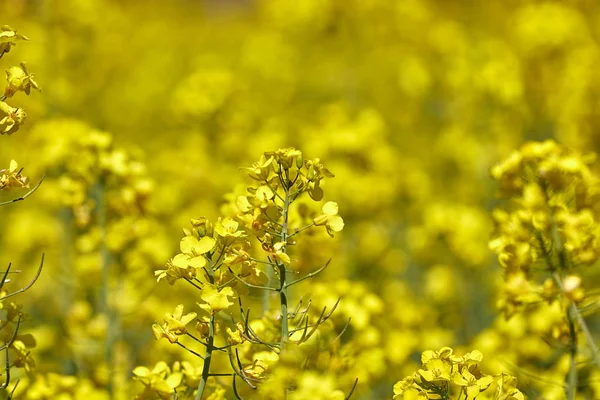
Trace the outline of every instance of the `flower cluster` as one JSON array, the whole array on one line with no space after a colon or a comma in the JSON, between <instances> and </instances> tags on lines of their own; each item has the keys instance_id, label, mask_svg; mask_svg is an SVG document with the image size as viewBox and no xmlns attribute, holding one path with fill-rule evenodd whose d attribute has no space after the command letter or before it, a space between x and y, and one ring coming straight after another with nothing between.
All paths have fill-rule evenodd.
<instances>
[{"instance_id":1,"label":"flower cluster","mask_svg":"<svg viewBox=\"0 0 600 400\"><path fill-rule=\"evenodd\" d=\"M344 222L338 211L337 203L330 201L323 205L320 212L305 205L297 210L292 206L305 193L316 202L323 199L323 179L334 175L317 159L305 159L301 152L291 147L263 154L258 162L244 169L257 184L248 187L245 194L237 196L229 206L230 215L211 223L207 218L191 219L191 229L184 229L185 236L180 241L180 252L168 261L165 268L154 271L158 282L164 279L172 285L181 279L199 290L199 306L204 316L199 319L197 312L183 313L183 304L177 307L175 313L166 315L163 324L153 324L153 331L156 339L166 338L170 343L177 344L205 361L197 388L198 398L202 397L212 373L210 369L212 359L220 351L229 350L234 389L237 395L236 377L252 388L260 387L261 393L276 392L280 396L297 387L299 399L306 394L296 384L284 379L272 378L280 373L289 374L290 370L286 363L279 363L280 359L288 360L297 359L289 355L295 350L290 345L311 348L308 344L332 314L337 303L327 313L325 308L321 313L299 304L295 311L288 309L290 287L323 271L329 263L295 280L289 279L296 261L287 249L296 244L300 233L322 226L330 237L343 230ZM249 319L249 312L242 309L242 299L252 290L263 290L263 319ZM235 303L241 310L239 323L226 328L228 344L218 347L219 333L226 322L218 318L220 313L233 315ZM179 340L183 335L205 346L204 356L192 350ZM269 308L270 293L277 293L279 298L279 313ZM198 337L188 331L186 325L195 320ZM168 390L163 383L161 389L155 386L154 391Z\"/></svg>"},{"instance_id":2,"label":"flower cluster","mask_svg":"<svg viewBox=\"0 0 600 400\"><path fill-rule=\"evenodd\" d=\"M180 399L193 399L192 393L194 389L198 384L201 374L201 368L197 368L187 361L175 362L171 368L164 362L159 362L151 369L144 367L138 367L133 370L134 380L141 382L144 386L144 391L135 398L137 399L161 399L170 400L175 395ZM211 400L224 400L226 392L224 388L217 384L212 383L211 388L211 395L206 399Z\"/></svg>"},{"instance_id":3,"label":"flower cluster","mask_svg":"<svg viewBox=\"0 0 600 400\"><path fill-rule=\"evenodd\" d=\"M496 384L494 399L511 400L524 400L524 396L516 387L516 378L506 374L495 376L484 374L478 367L484 356L477 349L462 356L455 355L453 349L448 347L444 347L436 351L429 350L422 353L421 357L422 367L394 385L394 399L445 399L456 398L475 399L490 388L491 384Z\"/></svg>"},{"instance_id":4,"label":"flower cluster","mask_svg":"<svg viewBox=\"0 0 600 400\"><path fill-rule=\"evenodd\" d=\"M561 316L552 327L552 339L566 347L564 351L569 367L565 377L565 389L567 397L574 398L582 358L587 361L591 360L600 369L600 360L596 343L590 332L581 310L588 308L595 300L587 295L582 280L587 267L599 259L600 217L597 199L600 192L600 181L591 168L596 155L576 152L551 140L542 142L528 142L502 162L492 168L492 176L499 181L503 194L509 197L511 204L509 209L498 209L494 211L495 232L489 247L498 254L498 260L504 268L504 283L498 306L508 316L525 312L544 303L551 306L556 303ZM590 350L584 350L583 343L587 344Z\"/></svg>"},{"instance_id":5,"label":"flower cluster","mask_svg":"<svg viewBox=\"0 0 600 400\"><path fill-rule=\"evenodd\" d=\"M27 317L22 305L13 301L12 297L28 290L39 278L43 265L43 255L37 272L30 281L19 288L11 286L13 281L18 280L17 275L23 271L13 268L11 262L0 274L0 338L2 342L0 350L5 353L5 360L0 387L0 392L9 399L14 395L14 389L19 385L19 380L11 379L11 368L20 369L28 375L34 374L36 363L32 354L32 349L36 347L37 342L32 335L20 332L21 324ZM7 79L7 86L4 93L0 98L0 135L11 134L17 131L25 118L25 112L19 108L14 108L3 101L20 91L29 94L32 87L39 89L38 85L33 79L33 75L28 74L23 62L18 66L13 66L6 71ZM0 191L15 188L29 188L29 178L22 174L22 169L13 158L9 164L8 168L0 169ZM4 25L0 27L0 58L11 50L19 40L29 40L23 35L18 33L8 26ZM26 198L34 192L39 184L26 194L5 202L0 202L0 208Z\"/></svg>"},{"instance_id":6,"label":"flower cluster","mask_svg":"<svg viewBox=\"0 0 600 400\"><path fill-rule=\"evenodd\" d=\"M10 135L16 132L24 122L26 117L25 111L20 108L14 108L3 101L11 97L18 92L23 92L28 96L32 89L40 90L38 85L33 75L28 72L25 63L21 62L19 66L11 66L6 71L7 85L4 92L4 95L0 96L0 134L6 134ZM18 41L30 39L6 25L0 26L0 59L4 54L9 52L12 46L15 46Z\"/></svg>"},{"instance_id":7,"label":"flower cluster","mask_svg":"<svg viewBox=\"0 0 600 400\"><path fill-rule=\"evenodd\" d=\"M542 142L529 142L518 151L513 153L503 162L492 168L492 176L499 181L503 194L510 197L511 209L498 209L494 210L495 233L489 247L498 254L499 263L505 268L505 284L500 306L509 315L528 305L543 301L554 301L561 292L567 300L579 302L584 298L580 277L574 275L576 268L594 263L600 255L598 243L600 236L600 210L597 206L600 181L591 171L590 167L595 155L582 155L550 141ZM540 270L546 271L546 275L540 274Z\"/></svg>"},{"instance_id":8,"label":"flower cluster","mask_svg":"<svg viewBox=\"0 0 600 400\"><path fill-rule=\"evenodd\" d=\"M534 398L562 398L566 386L577 388L577 397L600 398L596 369L588 363L595 354L577 317L584 316L593 335L598 323L596 290L600 275L594 266L596 206L577 208L578 194L549 220L557 228L541 232L555 266L562 262L554 236L561 240L568 267L554 278L532 230L547 227L548 220L538 208L511 200L495 213L501 227L494 233L507 281L501 279L487 242L493 223L488 210L498 205L487 169L526 140L551 138L570 147L563 155L599 148L598 2L568 1L473 2L428 0L341 2L334 0L219 2L110 1L48 0L44 2L0 1L0 11L19 31L5 27L0 32L0 61L11 77L0 93L0 114L0 133L32 126L31 134L2 135L0 170L16 159L32 177L46 172L47 180L27 206L1 208L0 254L19 266L31 264L33 255L46 250L47 279L26 294L33 319L22 330L35 326L36 348L18 358L36 361L41 378L36 392L15 367L11 381L22 380L14 396L82 396L92 385L107 398L126 399L144 385L129 378L133 364L152 367L161 360L175 372L174 360L183 358L201 372L206 363L180 345L204 356L211 329L215 340L205 398L217 381L233 397L233 378L215 374L239 372L235 378L240 397L278 396L288 387L288 396L314 398L346 392L358 376L357 398L382 398L391 385L389 370L408 376L423 349L462 345L484 352L481 370L497 375L511 367L523 392ZM231 186L241 164L257 179L274 177L276 154L266 154L254 166L247 156L289 145L320 157L337 178L314 179L307 174L307 192L289 205L289 240L281 241L279 210L283 191L254 178L252 189ZM289 341L280 355L282 314L279 269L272 264L284 265L289 283L313 273L327 264L326 273L289 286L288 301ZM224 231L239 234L210 285L209 272L221 254L217 227L220 215ZM190 216L206 215L214 248L203 252L210 243L188 223ZM59 391L47 371L79 377L74 387ZM91 124L114 134L108 147L82 145L99 136ZM326 316L341 296L336 310L301 346L290 343L310 334L324 307ZM195 396L199 382L174 387L170 397ZM24 97L34 90L43 77L49 95ZM189 226L184 242L168 239L183 226ZM565 382L575 358L577 384ZM495 315L494 301L499 298L499 306L510 319ZM147 352L153 333L163 338ZM30 45L20 31L40 39ZM105 353L111 339L113 363ZM348 325L334 346L327 345ZM507 185L506 194L523 199ZM17 289L20 277L8 275ZM23 190L15 186L1 197ZM144 397L160 397L149 388ZM189 47L190 36L201 45Z\"/></svg>"}]
</instances>

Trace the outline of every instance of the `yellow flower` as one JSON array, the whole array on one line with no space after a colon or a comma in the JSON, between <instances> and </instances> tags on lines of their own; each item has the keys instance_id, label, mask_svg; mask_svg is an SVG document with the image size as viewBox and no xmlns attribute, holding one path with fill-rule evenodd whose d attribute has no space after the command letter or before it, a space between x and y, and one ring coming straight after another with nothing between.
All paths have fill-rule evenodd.
<instances>
[{"instance_id":1,"label":"yellow flower","mask_svg":"<svg viewBox=\"0 0 600 400\"><path fill-rule=\"evenodd\" d=\"M423 365L423 369L419 369L418 372L423 379L429 382L450 381L451 379L452 368L452 364L447 361L437 358L432 358Z\"/></svg>"},{"instance_id":2,"label":"yellow flower","mask_svg":"<svg viewBox=\"0 0 600 400\"><path fill-rule=\"evenodd\" d=\"M200 239L193 236L185 236L180 243L180 249L182 252L173 257L167 264L167 268L155 271L155 276L157 276L157 282L166 277L169 284L173 284L177 279L192 279L196 277L198 270L202 268L207 264L207 260L203 255L213 249L216 243L215 239L206 235Z\"/></svg>"},{"instance_id":3,"label":"yellow flower","mask_svg":"<svg viewBox=\"0 0 600 400\"><path fill-rule=\"evenodd\" d=\"M264 374L270 367L278 362L279 356L275 353L271 351L263 351L253 354L253 361L251 365L244 368L244 373L248 376L255 379L259 379L263 378Z\"/></svg>"},{"instance_id":4,"label":"yellow flower","mask_svg":"<svg viewBox=\"0 0 600 400\"><path fill-rule=\"evenodd\" d=\"M165 321L168 325L169 330L177 334L185 334L187 331L185 327L191 321L197 317L197 313L193 312L183 315L183 310L184 306L181 304L177 306L174 314L166 314Z\"/></svg>"},{"instance_id":5,"label":"yellow flower","mask_svg":"<svg viewBox=\"0 0 600 400\"><path fill-rule=\"evenodd\" d=\"M13 349L16 353L11 359L11 364L18 368L23 368L27 373L32 372L35 367L35 361L32 356L30 350L24 342L20 340L15 340L12 345L11 349Z\"/></svg>"},{"instance_id":6,"label":"yellow flower","mask_svg":"<svg viewBox=\"0 0 600 400\"><path fill-rule=\"evenodd\" d=\"M207 303L205 304L197 303L199 307L208 312L212 314L216 313L220 311L228 308L234 304L227 298L231 297L235 297L235 293L232 288L226 287L219 291L214 285L206 284L202 290L201 299Z\"/></svg>"},{"instance_id":7,"label":"yellow flower","mask_svg":"<svg viewBox=\"0 0 600 400\"><path fill-rule=\"evenodd\" d=\"M265 155L262 155L258 162L253 164L252 167L242 167L241 169L247 171L250 177L256 180L261 181L267 181L274 176L273 165L274 158L271 156L267 158Z\"/></svg>"},{"instance_id":8,"label":"yellow flower","mask_svg":"<svg viewBox=\"0 0 600 400\"><path fill-rule=\"evenodd\" d=\"M20 108L14 108L10 106L6 103L0 101L0 134L6 134L10 135L17 131L24 122L27 116L24 110Z\"/></svg>"},{"instance_id":9,"label":"yellow flower","mask_svg":"<svg viewBox=\"0 0 600 400\"><path fill-rule=\"evenodd\" d=\"M9 26L8 25L4 25L0 27L0 58L6 53L10 51L11 47L15 45L18 40L30 40L25 36L18 33Z\"/></svg>"},{"instance_id":10,"label":"yellow flower","mask_svg":"<svg viewBox=\"0 0 600 400\"><path fill-rule=\"evenodd\" d=\"M220 219L215 223L214 230L219 236L226 237L241 237L245 236L244 231L238 230L239 226L238 222L230 218L225 218L222 220Z\"/></svg>"},{"instance_id":11,"label":"yellow flower","mask_svg":"<svg viewBox=\"0 0 600 400\"><path fill-rule=\"evenodd\" d=\"M325 177L329 178L334 177L334 174L332 173L321 163L319 158L314 159L306 161L307 174L307 178L311 181L319 181Z\"/></svg>"},{"instance_id":12,"label":"yellow flower","mask_svg":"<svg viewBox=\"0 0 600 400\"><path fill-rule=\"evenodd\" d=\"M285 244L284 242L278 242L273 245L273 250L275 251L271 253L271 254L276 261L278 261L287 266L291 263L291 260L288 254L283 251Z\"/></svg>"},{"instance_id":13,"label":"yellow flower","mask_svg":"<svg viewBox=\"0 0 600 400\"><path fill-rule=\"evenodd\" d=\"M34 75L28 73L25 62L21 62L19 66L13 66L6 70L7 80L8 85L5 90L5 97L8 98L12 97L16 92L21 91L29 95L32 87L40 92L40 88L34 79Z\"/></svg>"},{"instance_id":14,"label":"yellow flower","mask_svg":"<svg viewBox=\"0 0 600 400\"><path fill-rule=\"evenodd\" d=\"M449 347L443 347L439 350L435 351L431 350L427 350L423 352L421 356L421 360L422 364L426 364L428 362L432 359L440 359L449 361L453 357L457 357L453 355L453 349Z\"/></svg>"},{"instance_id":15,"label":"yellow flower","mask_svg":"<svg viewBox=\"0 0 600 400\"><path fill-rule=\"evenodd\" d=\"M182 382L183 374L181 371L172 373L166 363L161 361L157 363L153 369L151 370L143 366L136 367L133 371L134 379L140 381L145 387L145 391L141 398L149 398L150 394L154 392L160 399L170 399L175 390Z\"/></svg>"},{"instance_id":16,"label":"yellow flower","mask_svg":"<svg viewBox=\"0 0 600 400\"><path fill-rule=\"evenodd\" d=\"M503 372L497 381L498 385L498 393L494 400L524 400L524 396L516 387L517 382L517 378L504 373Z\"/></svg>"},{"instance_id":17,"label":"yellow flower","mask_svg":"<svg viewBox=\"0 0 600 400\"><path fill-rule=\"evenodd\" d=\"M226 331L229 337L228 338L228 343L231 344L236 344L234 345L240 344L244 342L244 338L242 336L240 331L236 329L237 330L233 330L227 327Z\"/></svg>"},{"instance_id":18,"label":"yellow flower","mask_svg":"<svg viewBox=\"0 0 600 400\"><path fill-rule=\"evenodd\" d=\"M407 399L416 400L427 400L430 398L425 390L420 387L412 376L409 376L404 379L396 383L393 388L394 397L392 398L395 400L409 400Z\"/></svg>"},{"instance_id":19,"label":"yellow flower","mask_svg":"<svg viewBox=\"0 0 600 400\"><path fill-rule=\"evenodd\" d=\"M180 253L167 262L166 269L161 269L154 272L158 282L164 278L166 278L169 284L173 285L178 279L192 279L196 277L199 269L205 266L207 262L203 256L191 256L187 254Z\"/></svg>"},{"instance_id":20,"label":"yellow flower","mask_svg":"<svg viewBox=\"0 0 600 400\"><path fill-rule=\"evenodd\" d=\"M488 375L484 375L478 378L470 372L468 368L464 367L459 373L454 374L453 381L458 386L464 387L467 395L467 400L471 400L476 398L480 392L485 391L494 380L492 376Z\"/></svg>"},{"instance_id":21,"label":"yellow flower","mask_svg":"<svg viewBox=\"0 0 600 400\"><path fill-rule=\"evenodd\" d=\"M0 169L0 189L5 189L13 187L29 187L29 179L21 174L18 164L15 160L11 160L10 164L8 169Z\"/></svg>"},{"instance_id":22,"label":"yellow flower","mask_svg":"<svg viewBox=\"0 0 600 400\"><path fill-rule=\"evenodd\" d=\"M187 333L186 325L196 318L197 314L193 312L183 315L183 310L184 306L180 304L177 306L174 314L166 314L165 316L163 325L153 324L152 327L153 332L156 339L167 338L172 343L177 342L179 335L183 335Z\"/></svg>"},{"instance_id":23,"label":"yellow flower","mask_svg":"<svg viewBox=\"0 0 600 400\"><path fill-rule=\"evenodd\" d=\"M202 374L203 366L194 366L191 362L187 361L182 361L181 364L183 371L182 371L186 379L186 383L188 387L197 387Z\"/></svg>"},{"instance_id":24,"label":"yellow flower","mask_svg":"<svg viewBox=\"0 0 600 400\"><path fill-rule=\"evenodd\" d=\"M253 195L250 201L253 206L265 209L270 205L270 201L275 195L273 191L270 187L266 185L262 185L253 191Z\"/></svg>"},{"instance_id":25,"label":"yellow flower","mask_svg":"<svg viewBox=\"0 0 600 400\"><path fill-rule=\"evenodd\" d=\"M338 203L330 201L323 206L321 215L313 219L314 224L318 226L325 225L327 230L328 234L333 237L333 232L340 232L344 227L344 222L341 216L338 215Z\"/></svg>"},{"instance_id":26,"label":"yellow flower","mask_svg":"<svg viewBox=\"0 0 600 400\"><path fill-rule=\"evenodd\" d=\"M201 239L191 236L186 236L181 240L180 245L180 249L182 253L193 255L200 255L209 252L215 247L216 241L214 238L207 236L202 237Z\"/></svg>"},{"instance_id":27,"label":"yellow flower","mask_svg":"<svg viewBox=\"0 0 600 400\"><path fill-rule=\"evenodd\" d=\"M301 166L302 159L302 155L301 151L294 148L283 148L278 150L274 152L268 152L264 155L274 158L277 163L282 166L286 169L290 169L295 164L299 161Z\"/></svg>"}]
</instances>

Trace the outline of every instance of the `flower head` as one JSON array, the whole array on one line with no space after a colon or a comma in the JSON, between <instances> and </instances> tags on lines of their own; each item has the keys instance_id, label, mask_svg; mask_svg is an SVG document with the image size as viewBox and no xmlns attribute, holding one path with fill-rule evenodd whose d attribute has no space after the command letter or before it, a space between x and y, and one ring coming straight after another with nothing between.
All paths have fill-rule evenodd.
<instances>
[{"instance_id":1,"label":"flower head","mask_svg":"<svg viewBox=\"0 0 600 400\"><path fill-rule=\"evenodd\" d=\"M10 135L17 131L24 122L27 116L24 110L20 108L14 108L10 106L6 103L0 101L0 134L6 134Z\"/></svg>"},{"instance_id":2,"label":"flower head","mask_svg":"<svg viewBox=\"0 0 600 400\"><path fill-rule=\"evenodd\" d=\"M16 92L21 91L29 95L32 87L40 92L40 89L37 83L34 79L34 75L28 73L25 62L21 62L19 66L13 66L6 70L7 80L7 86L4 94L6 98L12 97Z\"/></svg>"},{"instance_id":3,"label":"flower head","mask_svg":"<svg viewBox=\"0 0 600 400\"><path fill-rule=\"evenodd\" d=\"M15 45L17 41L22 40L30 40L26 36L21 34L14 30L8 25L4 25L0 27L0 58L6 53L10 51L11 47Z\"/></svg>"},{"instance_id":4,"label":"flower head","mask_svg":"<svg viewBox=\"0 0 600 400\"><path fill-rule=\"evenodd\" d=\"M328 234L333 237L334 232L339 232L343 230L344 224L343 218L338 215L338 203L330 201L323 206L322 210L322 214L317 217L313 221L316 226L325 225L327 230Z\"/></svg>"}]
</instances>

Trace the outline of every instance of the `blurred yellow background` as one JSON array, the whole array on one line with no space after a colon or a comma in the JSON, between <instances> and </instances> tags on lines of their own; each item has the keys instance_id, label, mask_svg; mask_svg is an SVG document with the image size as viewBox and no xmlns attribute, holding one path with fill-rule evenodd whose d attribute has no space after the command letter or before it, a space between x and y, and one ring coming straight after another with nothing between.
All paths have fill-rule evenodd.
<instances>
[{"instance_id":1,"label":"blurred yellow background","mask_svg":"<svg viewBox=\"0 0 600 400\"><path fill-rule=\"evenodd\" d=\"M1 69L25 60L43 91L14 97L10 104L27 110L27 122L16 134L0 137L0 162L3 168L16 158L34 184L45 174L41 188L25 201L1 209L0 266L11 262L24 272L18 279L29 280L43 252L47 256L42 276L32 289L18 298L29 317L20 329L33 334L38 344L31 350L37 373L14 372L22 381L18 399L130 398L143 387L130 378L134 367L190 357L179 348L154 341L150 326L180 303L194 307L194 288L155 282L154 274L176 253L182 230L192 217L218 218L232 193L242 191L247 181L239 167L249 165L266 151L295 146L310 158L319 157L336 176L325 185L326 200L336 200L347 227L330 243L306 251L313 257L299 267L306 271L331 256L333 260L326 273L296 290L297 297L307 292L320 304L331 304L340 295L339 321L352 317L345 353L347 365L336 377L336 387L348 388L359 377L355 399L391 399L393 384L416 368L422 350L451 346L478 347L490 372L512 371L530 398L555 398L544 392L562 384L563 377L547 362L555 354L539 334L547 318L517 316L507 322L494 308L502 272L488 246L498 186L489 177L489 168L527 140L553 139L574 149L588 152L600 149L600 3L590 0L541 1L309 0L43 0L7 0L0 3L1 22L28 36L0 61ZM115 178L98 184L103 170L111 170ZM79 377L68 383L49 373ZM106 193L107 204L101 216L96 211ZM100 158L89 146L108 149ZM15 192L7 192L0 200L12 199Z\"/></svg>"}]
</instances>

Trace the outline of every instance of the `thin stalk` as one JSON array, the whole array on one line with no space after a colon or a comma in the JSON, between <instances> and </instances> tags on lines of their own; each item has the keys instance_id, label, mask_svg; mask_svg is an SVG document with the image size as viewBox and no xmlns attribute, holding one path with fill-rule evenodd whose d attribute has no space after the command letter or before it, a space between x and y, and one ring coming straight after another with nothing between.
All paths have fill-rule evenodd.
<instances>
[{"instance_id":1,"label":"thin stalk","mask_svg":"<svg viewBox=\"0 0 600 400\"><path fill-rule=\"evenodd\" d=\"M595 364L600 370L600 355L599 350L591 333L586 323L578 309L574 304L573 307L573 313L577 319L579 325L583 332L587 342L590 347Z\"/></svg>"},{"instance_id":2,"label":"thin stalk","mask_svg":"<svg viewBox=\"0 0 600 400\"><path fill-rule=\"evenodd\" d=\"M287 272L284 264L280 263L278 266L279 270L280 286L279 290L281 309L281 334L280 349L283 350L289 334L288 317L288 287L286 279ZM282 214L283 220L280 237L283 244L282 253L286 252L286 246L288 238L288 224L290 201L290 194L289 187L284 183L285 194Z\"/></svg>"},{"instance_id":3,"label":"thin stalk","mask_svg":"<svg viewBox=\"0 0 600 400\"><path fill-rule=\"evenodd\" d=\"M575 324L575 316L577 313L577 305L570 299L566 315L569 328L569 370L566 379L565 393L568 400L575 400L576 396L578 378L576 357L578 352L577 334ZM546 201L551 218L552 241L558 256L558 270L551 267L551 257L550 253L543 249L551 269L553 269L553 278L562 292L564 293L563 274L568 272L567 257L559 233L555 215L549 203L549 195L545 184L541 183L544 190ZM581 320L584 326L585 321Z\"/></svg>"},{"instance_id":4,"label":"thin stalk","mask_svg":"<svg viewBox=\"0 0 600 400\"><path fill-rule=\"evenodd\" d=\"M106 333L105 360L107 366L112 375L113 362L112 357L113 346L117 335L116 329L118 329L116 325L115 317L110 309L109 302L110 294L110 277L111 273L110 266L110 254L106 245L106 235L107 217L105 201L105 187L103 179L96 183L94 190L94 195L97 206L97 215L101 238L100 251L100 257L102 276L102 281L99 306L101 312L105 313L107 317L108 325ZM108 379L107 390L112 397L113 391L112 379Z\"/></svg>"},{"instance_id":5,"label":"thin stalk","mask_svg":"<svg viewBox=\"0 0 600 400\"><path fill-rule=\"evenodd\" d=\"M570 351L570 364L567 379L566 395L568 400L575 400L576 396L578 378L577 373L577 366L576 362L577 350L577 336L575 328L575 322L573 317L573 310L575 306L572 302L568 309L567 315L571 342L569 347Z\"/></svg>"},{"instance_id":6,"label":"thin stalk","mask_svg":"<svg viewBox=\"0 0 600 400\"><path fill-rule=\"evenodd\" d=\"M206 387L207 381L210 376L210 366L212 358L212 354L214 347L214 315L211 315L209 322L209 329L204 360L203 368L195 400L202 400L203 395Z\"/></svg>"},{"instance_id":7,"label":"thin stalk","mask_svg":"<svg viewBox=\"0 0 600 400\"><path fill-rule=\"evenodd\" d=\"M214 330L215 318L212 311L209 320L209 328L208 337L205 345L206 349L205 351L202 374L199 382L195 400L202 400L203 395L207 384L208 379L210 376L210 366L212 358L212 353L216 349L214 345L214 336L215 328ZM210 266L206 269L210 284L214 284L214 265L211 260Z\"/></svg>"}]
</instances>

